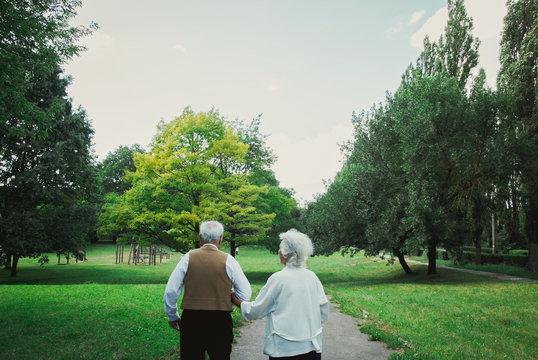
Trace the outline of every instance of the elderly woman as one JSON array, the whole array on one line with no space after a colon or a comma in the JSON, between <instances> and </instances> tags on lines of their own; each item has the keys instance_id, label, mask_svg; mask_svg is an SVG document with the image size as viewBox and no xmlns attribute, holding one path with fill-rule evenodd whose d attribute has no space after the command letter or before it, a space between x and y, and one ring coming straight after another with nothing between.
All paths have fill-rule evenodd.
<instances>
[{"instance_id":1,"label":"elderly woman","mask_svg":"<svg viewBox=\"0 0 538 360\"><path fill-rule=\"evenodd\" d=\"M306 259L313 254L313 248L311 240L304 234L294 229L280 235L281 242L279 252L280 262L285 265L284 269L272 275L253 302L241 301L232 293L232 303L241 308L243 320L250 320L267 317L263 347L264 354L269 355L269 359L321 359L322 341L322 323L328 320L329 304L320 281L314 273L306 268Z\"/></svg>"}]
</instances>

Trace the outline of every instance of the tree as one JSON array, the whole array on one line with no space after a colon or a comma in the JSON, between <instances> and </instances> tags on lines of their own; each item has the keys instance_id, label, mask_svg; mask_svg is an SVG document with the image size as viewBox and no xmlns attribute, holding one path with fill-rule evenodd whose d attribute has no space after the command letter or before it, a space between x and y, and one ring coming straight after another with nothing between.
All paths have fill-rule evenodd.
<instances>
[{"instance_id":1,"label":"tree","mask_svg":"<svg viewBox=\"0 0 538 360\"><path fill-rule=\"evenodd\" d=\"M267 136L261 134L260 130L261 114L248 123L236 120L233 124L233 127L236 131L240 141L248 146L248 150L245 156L245 161L242 165L242 171L248 173L248 182L253 185L266 188L266 191L260 192L253 204L262 213L275 215L270 228L261 241L271 252L276 253L278 252L280 241L279 234L293 228L300 228L299 218L300 214L297 202L293 197L293 190L281 187L279 182L276 178L274 173L271 169L276 157L266 143Z\"/></svg>"},{"instance_id":2,"label":"tree","mask_svg":"<svg viewBox=\"0 0 538 360\"><path fill-rule=\"evenodd\" d=\"M95 221L95 210L92 206L92 195L96 189L95 175L90 148L93 132L83 110L79 109L74 111L66 95L67 80L61 77L61 71L58 67L53 73L35 74L26 94L28 100L44 108L57 107L55 115L50 122L50 129L44 137L37 129L23 129L5 136L4 152L0 154L0 184L0 212L1 230L0 245L11 261L12 276L16 275L18 260L22 257L35 257L46 251L69 252L76 252L81 249Z\"/></svg>"},{"instance_id":3,"label":"tree","mask_svg":"<svg viewBox=\"0 0 538 360\"><path fill-rule=\"evenodd\" d=\"M387 104L384 108L372 109L369 115L365 114L354 118L355 130L355 140L352 153L348 161L353 164L356 173L355 178L360 178L356 192L362 194L363 208L363 213L369 215L366 224L365 234L366 242L365 250L367 254L375 255L383 250L391 251L398 259L404 271L408 274L412 272L405 260L404 254L417 249L418 245L409 241L413 235L414 227L408 216L407 211L409 204L408 178L405 170L403 152L405 148L403 143L401 123L397 122L393 108L394 98L387 95Z\"/></svg>"},{"instance_id":4,"label":"tree","mask_svg":"<svg viewBox=\"0 0 538 360\"><path fill-rule=\"evenodd\" d=\"M105 194L112 192L119 194L121 194L130 188L130 184L124 181L124 178L127 171L132 172L136 171L136 169L133 158L136 153L145 153L145 149L136 144L129 147L129 146L120 145L117 149L109 153L105 159L97 165L99 179L102 189L102 193Z\"/></svg>"},{"instance_id":5,"label":"tree","mask_svg":"<svg viewBox=\"0 0 538 360\"><path fill-rule=\"evenodd\" d=\"M73 197L83 205L82 194L86 187L79 175L87 170L89 140L92 132L82 110L73 111L65 95L66 80L60 78L59 66L84 48L75 42L82 36L89 34L97 25L76 28L69 26L69 19L73 17L80 2L67 0L46 0L37 2L26 0L6 0L0 4L0 88L0 244L5 255L5 262L15 277L19 258L23 256L36 256L51 246L50 242L39 232L45 218L43 214L52 208L67 207L75 192L81 195ZM93 179L88 172L85 180Z\"/></svg>"},{"instance_id":6,"label":"tree","mask_svg":"<svg viewBox=\"0 0 538 360\"><path fill-rule=\"evenodd\" d=\"M56 113L63 111L58 107L52 106L46 107L29 99L26 93L39 82L33 81L35 76L41 76L55 72L58 65L70 59L85 47L77 44L77 39L90 33L98 27L93 22L88 28L84 27L73 28L69 24L69 19L76 15L76 8L80 5L80 1L64 0L44 0L39 2L27 0L4 0L0 5L0 81L2 85L0 89L0 153L4 152L8 143L7 138L25 131L35 132L39 137L44 137L50 129L52 120Z\"/></svg>"},{"instance_id":7,"label":"tree","mask_svg":"<svg viewBox=\"0 0 538 360\"><path fill-rule=\"evenodd\" d=\"M509 130L507 137L511 140L512 158L516 172L519 177L522 200L522 208L524 215L524 228L528 243L529 256L526 268L534 272L538 272L538 165L536 161L538 154L538 110L536 97L538 86L538 3L533 0L522 0L518 1L508 0L508 12L504 20L505 25L501 42L501 67L497 81L499 90L511 97L513 101L513 107L510 112L512 116L508 117L506 126Z\"/></svg>"},{"instance_id":8,"label":"tree","mask_svg":"<svg viewBox=\"0 0 538 360\"><path fill-rule=\"evenodd\" d=\"M181 251L186 251L198 244L199 224L201 220L214 218L223 222L228 236L226 240L233 244L249 242L263 237L274 215L259 212L254 203L259 195L267 189L249 183L245 163L249 146L241 142L229 123L223 119L216 110L196 113L187 107L181 115L168 124L160 123L149 154L137 154L134 158L136 171L127 174L126 180L132 184L132 188L126 191L101 217L103 226L107 223L105 217L124 219L132 235L141 241L165 244ZM112 212L117 215L109 216Z\"/></svg>"}]
</instances>

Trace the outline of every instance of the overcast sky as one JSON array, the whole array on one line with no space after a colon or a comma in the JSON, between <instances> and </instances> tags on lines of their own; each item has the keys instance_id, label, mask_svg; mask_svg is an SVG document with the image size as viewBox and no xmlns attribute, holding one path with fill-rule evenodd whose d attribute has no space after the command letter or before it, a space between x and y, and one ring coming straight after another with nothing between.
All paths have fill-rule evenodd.
<instances>
[{"instance_id":1,"label":"overcast sky","mask_svg":"<svg viewBox=\"0 0 538 360\"><path fill-rule=\"evenodd\" d=\"M446 0L212 0L85 0L74 24L99 23L100 29L84 41L89 49L65 66L66 73L74 77L68 92L75 102L86 110L95 130L94 148L100 160L120 145L138 144L147 148L161 119L170 122L188 105L198 112L214 107L226 118L248 120L262 114L261 132L269 136L268 143L278 157L273 169L282 186L293 188L299 201L311 201L314 195L325 191L323 180L332 180L343 164L339 146L352 137L351 113L370 109L374 104L383 102L387 91L394 92L406 67L419 56L424 35L437 39L447 23ZM474 18L475 34L481 39L480 66L485 68L489 83L493 86L499 66L498 56L503 17L506 13L505 0L466 0L467 11Z\"/></svg>"}]
</instances>

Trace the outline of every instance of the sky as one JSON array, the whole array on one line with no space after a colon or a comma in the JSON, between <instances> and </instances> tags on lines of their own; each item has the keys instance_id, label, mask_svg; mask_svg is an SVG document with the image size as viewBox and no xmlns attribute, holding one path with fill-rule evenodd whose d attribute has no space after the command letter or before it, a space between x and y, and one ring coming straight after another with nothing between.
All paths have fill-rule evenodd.
<instances>
[{"instance_id":1,"label":"sky","mask_svg":"<svg viewBox=\"0 0 538 360\"><path fill-rule=\"evenodd\" d=\"M325 185L341 169L343 158L340 146L352 139L352 116L384 101L387 92L392 93L397 89L403 72L420 55L424 35L436 40L443 31L447 19L446 0L156 0L85 0L72 22L76 25L97 22L100 29L81 41L88 49L65 65L65 72L74 78L68 92L74 103L85 108L94 129L94 149L99 160L120 146L138 144L148 149L160 121L170 122L188 106L198 113L215 107L224 118L249 121L262 113L260 131L268 137L266 142L278 158L272 168L282 187L294 188L296 199L303 205L325 191ZM481 41L479 66L486 70L488 82L493 88L499 65L499 44L506 7L505 0L465 0L468 13L474 20L474 33Z\"/></svg>"}]
</instances>

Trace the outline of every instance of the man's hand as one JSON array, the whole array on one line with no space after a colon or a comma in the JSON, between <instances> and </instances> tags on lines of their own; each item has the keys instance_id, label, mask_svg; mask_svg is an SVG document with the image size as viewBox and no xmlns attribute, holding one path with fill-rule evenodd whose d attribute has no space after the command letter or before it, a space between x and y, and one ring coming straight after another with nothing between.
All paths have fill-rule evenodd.
<instances>
[{"instance_id":1,"label":"man's hand","mask_svg":"<svg viewBox=\"0 0 538 360\"><path fill-rule=\"evenodd\" d=\"M232 304L240 308L241 308L241 305L242 301L237 298L235 291L232 290L231 295L231 300Z\"/></svg>"},{"instance_id":2,"label":"man's hand","mask_svg":"<svg viewBox=\"0 0 538 360\"><path fill-rule=\"evenodd\" d=\"M178 319L174 321L170 321L168 322L170 327L175 330L180 331L180 328L179 323L180 319Z\"/></svg>"}]
</instances>

